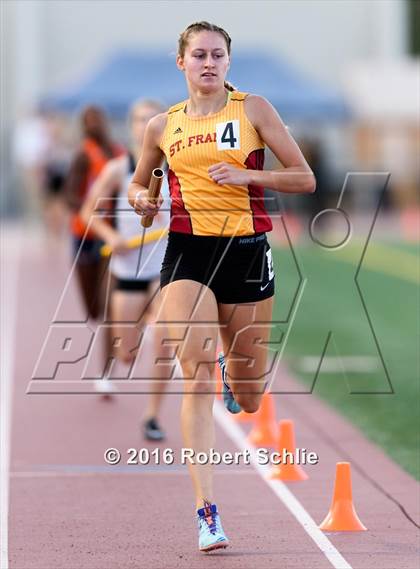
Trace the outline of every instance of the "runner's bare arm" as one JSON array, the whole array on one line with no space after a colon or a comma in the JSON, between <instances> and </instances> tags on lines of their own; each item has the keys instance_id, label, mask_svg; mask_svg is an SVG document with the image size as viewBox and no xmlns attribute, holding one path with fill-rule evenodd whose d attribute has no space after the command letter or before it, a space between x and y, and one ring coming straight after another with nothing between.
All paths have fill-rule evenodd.
<instances>
[{"instance_id":1,"label":"runner's bare arm","mask_svg":"<svg viewBox=\"0 0 420 569\"><path fill-rule=\"evenodd\" d=\"M284 124L274 107L265 98L255 95L249 95L245 100L245 110L248 118L265 143L285 168L281 170L255 170L239 169L223 162L213 165L209 168L209 173L213 180L219 184L256 185L261 186L285 193L314 193L316 186L315 177L298 146Z\"/></svg>"},{"instance_id":2,"label":"runner's bare arm","mask_svg":"<svg viewBox=\"0 0 420 569\"><path fill-rule=\"evenodd\" d=\"M124 183L124 176L127 169L128 156L122 156L111 160L107 163L98 177L92 186L80 213L83 220L93 232L106 242L114 251L124 248L125 242L116 229L114 228L101 217L99 212L107 200L111 199L116 189Z\"/></svg>"},{"instance_id":3,"label":"runner's bare arm","mask_svg":"<svg viewBox=\"0 0 420 569\"><path fill-rule=\"evenodd\" d=\"M85 152L79 151L74 158L70 166L65 185L64 192L66 202L69 208L73 211L78 211L82 204L81 187L87 183L87 179L89 162Z\"/></svg>"},{"instance_id":4,"label":"runner's bare arm","mask_svg":"<svg viewBox=\"0 0 420 569\"><path fill-rule=\"evenodd\" d=\"M146 128L142 151L140 158L135 170L131 184L129 186L128 195L129 203L139 215L156 216L163 201L161 195L156 203L148 198L148 188L152 172L155 168L159 168L163 161L164 156L162 151L159 146L166 125L167 117L167 113L161 113L150 120Z\"/></svg>"}]
</instances>

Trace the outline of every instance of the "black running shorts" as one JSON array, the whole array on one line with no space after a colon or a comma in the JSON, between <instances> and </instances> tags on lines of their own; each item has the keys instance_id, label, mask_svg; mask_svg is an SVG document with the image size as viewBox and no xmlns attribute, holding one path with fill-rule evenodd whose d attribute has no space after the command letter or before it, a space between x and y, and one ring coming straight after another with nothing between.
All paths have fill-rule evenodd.
<instances>
[{"instance_id":1,"label":"black running shorts","mask_svg":"<svg viewBox=\"0 0 420 569\"><path fill-rule=\"evenodd\" d=\"M161 271L161 289L173 281L187 279L204 284L214 292L217 302L228 304L254 302L266 299L274 295L274 275L273 264L270 246L264 233L241 237L198 236L174 232L170 232Z\"/></svg>"}]
</instances>

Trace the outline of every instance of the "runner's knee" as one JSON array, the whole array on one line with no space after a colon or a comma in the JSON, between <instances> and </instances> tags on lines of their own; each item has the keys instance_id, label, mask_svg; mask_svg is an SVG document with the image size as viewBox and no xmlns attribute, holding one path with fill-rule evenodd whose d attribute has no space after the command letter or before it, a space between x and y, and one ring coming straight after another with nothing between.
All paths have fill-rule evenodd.
<instances>
[{"instance_id":1,"label":"runner's knee","mask_svg":"<svg viewBox=\"0 0 420 569\"><path fill-rule=\"evenodd\" d=\"M201 393L211 392L214 387L214 383L213 379L214 375L214 368L215 366L213 362L199 362L194 359L185 359L180 361L183 372L184 380L186 383L186 389L188 392Z\"/></svg>"}]
</instances>

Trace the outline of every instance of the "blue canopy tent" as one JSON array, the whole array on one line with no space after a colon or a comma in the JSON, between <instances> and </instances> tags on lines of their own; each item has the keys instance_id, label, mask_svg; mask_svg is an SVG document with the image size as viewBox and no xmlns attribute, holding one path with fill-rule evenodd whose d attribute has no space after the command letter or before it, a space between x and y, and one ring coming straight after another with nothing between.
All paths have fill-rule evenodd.
<instances>
[{"instance_id":1,"label":"blue canopy tent","mask_svg":"<svg viewBox=\"0 0 420 569\"><path fill-rule=\"evenodd\" d=\"M134 50L119 50L108 57L84 79L77 84L60 89L45 96L41 101L42 108L73 112L84 105L93 103L103 106L114 118L121 118L125 116L131 103L138 98L155 98L169 105L187 98L187 92L183 74L176 68L174 57L163 53ZM235 52L228 77L230 81L242 91L257 93L266 97L274 105L285 120L333 120L338 121L348 117L349 112L340 94L322 86L318 83L305 77L291 66L283 61L275 59L262 53Z\"/></svg>"}]
</instances>

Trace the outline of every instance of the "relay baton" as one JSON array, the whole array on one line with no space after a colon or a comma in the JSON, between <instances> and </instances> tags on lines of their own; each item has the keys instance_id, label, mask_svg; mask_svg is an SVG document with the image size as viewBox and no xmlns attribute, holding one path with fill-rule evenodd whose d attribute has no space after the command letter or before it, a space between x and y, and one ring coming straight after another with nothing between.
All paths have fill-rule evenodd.
<instances>
[{"instance_id":1,"label":"relay baton","mask_svg":"<svg viewBox=\"0 0 420 569\"><path fill-rule=\"evenodd\" d=\"M160 168L155 168L152 173L149 186L148 193L148 198L152 200L156 200L159 196L163 180L164 175L164 171ZM141 220L141 224L145 229L151 226L153 222L153 216L144 215Z\"/></svg>"},{"instance_id":2,"label":"relay baton","mask_svg":"<svg viewBox=\"0 0 420 569\"><path fill-rule=\"evenodd\" d=\"M144 236L140 235L135 236L127 240L127 246L131 249L135 249L147 244L158 240L165 237L168 233L167 229L158 229L147 232ZM103 245L100 250L101 256L106 257L110 256L112 253L112 248L108 245Z\"/></svg>"}]
</instances>

